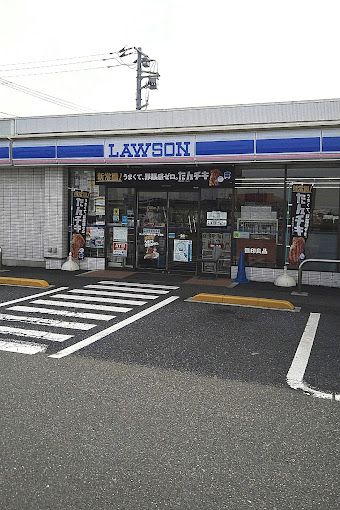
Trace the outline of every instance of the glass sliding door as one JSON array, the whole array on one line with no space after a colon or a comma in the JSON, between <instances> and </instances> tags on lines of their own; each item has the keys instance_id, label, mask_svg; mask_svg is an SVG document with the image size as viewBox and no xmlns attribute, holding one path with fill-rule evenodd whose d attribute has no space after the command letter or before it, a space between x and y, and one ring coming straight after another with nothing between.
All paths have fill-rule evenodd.
<instances>
[{"instance_id":1,"label":"glass sliding door","mask_svg":"<svg viewBox=\"0 0 340 510\"><path fill-rule=\"evenodd\" d=\"M195 271L198 249L198 240L199 216L198 212L199 204L199 191L178 192L172 191L168 193L168 270Z\"/></svg>"},{"instance_id":2,"label":"glass sliding door","mask_svg":"<svg viewBox=\"0 0 340 510\"><path fill-rule=\"evenodd\" d=\"M106 258L108 267L134 267L135 263L135 190L131 188L108 188L107 192L106 211Z\"/></svg>"},{"instance_id":3,"label":"glass sliding door","mask_svg":"<svg viewBox=\"0 0 340 510\"><path fill-rule=\"evenodd\" d=\"M160 269L166 269L167 265L167 239L166 235L167 229L167 192L158 192L140 191L138 194L138 210L137 233L137 268Z\"/></svg>"}]
</instances>

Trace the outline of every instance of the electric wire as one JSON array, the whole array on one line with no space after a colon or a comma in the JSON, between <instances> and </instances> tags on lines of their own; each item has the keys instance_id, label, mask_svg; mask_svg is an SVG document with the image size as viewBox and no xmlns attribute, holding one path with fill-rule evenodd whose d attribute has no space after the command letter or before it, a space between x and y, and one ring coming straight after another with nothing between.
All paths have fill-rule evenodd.
<instances>
[{"instance_id":1,"label":"electric wire","mask_svg":"<svg viewBox=\"0 0 340 510\"><path fill-rule=\"evenodd\" d=\"M44 71L35 73L13 74L2 74L1 72L1 77L11 78L16 77L24 77L37 76L55 74L69 73L76 72L93 70L102 69L110 69L112 68L125 66L127 64L117 64L115 65L109 65L92 67L73 69L67 69L52 71Z\"/></svg>"},{"instance_id":2,"label":"electric wire","mask_svg":"<svg viewBox=\"0 0 340 510\"><path fill-rule=\"evenodd\" d=\"M72 102L65 100L37 91L38 90L28 88L7 80L0 78L0 84L13 89L24 93L52 103L73 110L86 112L90 111L94 111L96 110L89 109Z\"/></svg>"},{"instance_id":3,"label":"electric wire","mask_svg":"<svg viewBox=\"0 0 340 510\"><path fill-rule=\"evenodd\" d=\"M0 114L6 115L12 117L16 117L16 115L1 111L0 110Z\"/></svg>"},{"instance_id":4,"label":"electric wire","mask_svg":"<svg viewBox=\"0 0 340 510\"><path fill-rule=\"evenodd\" d=\"M99 53L86 55L67 57L52 59L39 60L31 61L20 62L16 63L0 64L0 68L4 67L13 66L18 66L32 64L40 64L48 62L55 62L69 60L73 60L85 58L100 57L104 57L109 54L109 55L113 55L117 54L117 56L119 52L107 52L103 53Z\"/></svg>"},{"instance_id":5,"label":"electric wire","mask_svg":"<svg viewBox=\"0 0 340 510\"><path fill-rule=\"evenodd\" d=\"M124 49L124 55L121 56L123 50L116 52L105 53L101 53L71 57L24 62L12 64L0 64L0 84L18 91L65 108L83 112L96 111L66 100L26 87L5 79L3 77L25 77L50 74L56 74L68 72L74 72L87 71L101 69L107 69L124 66L135 70L137 61L129 63L123 61L123 57L135 54L135 48ZM5 73L12 73L16 71L28 71L36 69L55 68L62 66L81 66L88 63L104 62L102 61L115 60L118 64L101 66L81 67L50 71L43 71L35 73L13 74L2 74ZM153 74L158 74L158 66L155 60L151 61L150 72ZM149 89L146 90L146 108L149 100ZM125 51L133 50L129 53L125 53ZM102 57L100 58L92 59L92 57ZM11 115L4 112L1 112L6 115Z\"/></svg>"},{"instance_id":6,"label":"electric wire","mask_svg":"<svg viewBox=\"0 0 340 510\"><path fill-rule=\"evenodd\" d=\"M122 61L115 57L111 56L106 58L85 60L77 62L65 62L58 64L51 64L35 66L22 67L10 69L0 69L1 76L9 76L7 77L16 76L21 76L17 75L7 74L8 72L11 73L17 71L28 71L36 69L52 68L56 67L65 66L71 66L79 65L77 66L83 65L88 63L103 62L111 60L115 60L118 64L122 66L133 67L132 65ZM28 76L33 75L29 73L25 73L21 75L24 76ZM85 69L91 69L94 67L89 67ZM73 69L76 71L78 68ZM41 74L45 74L43 71Z\"/></svg>"}]
</instances>

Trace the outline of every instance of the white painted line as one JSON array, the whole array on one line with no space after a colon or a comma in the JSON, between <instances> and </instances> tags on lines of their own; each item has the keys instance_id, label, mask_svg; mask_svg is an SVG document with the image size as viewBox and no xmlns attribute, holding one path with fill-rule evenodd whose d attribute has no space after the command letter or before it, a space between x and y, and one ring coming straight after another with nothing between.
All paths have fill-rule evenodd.
<instances>
[{"instance_id":1,"label":"white painted line","mask_svg":"<svg viewBox=\"0 0 340 510\"><path fill-rule=\"evenodd\" d=\"M158 298L160 296L156 295L134 294L122 292L115 292L101 291L85 289L74 289L67 292L71 293L75 293L85 295L92 295L111 296L123 298L142 299L153 300ZM140 304L140 301L136 301L134 302L130 302L130 304ZM129 303L126 301L127 305Z\"/></svg>"},{"instance_id":2,"label":"white painted line","mask_svg":"<svg viewBox=\"0 0 340 510\"><path fill-rule=\"evenodd\" d=\"M33 298L42 296L54 293L68 289L68 287L62 287L48 291L35 294L31 295L13 300L1 303L0 302L0 307L4 307L13 304L20 302L29 300Z\"/></svg>"},{"instance_id":3,"label":"white painted line","mask_svg":"<svg viewBox=\"0 0 340 510\"><path fill-rule=\"evenodd\" d=\"M127 286L145 288L164 289L175 290L179 288L178 286L171 286L159 285L149 284L135 283L116 281L112 281L108 280L110 281L100 281L99 284L112 285Z\"/></svg>"},{"instance_id":4,"label":"white painted line","mask_svg":"<svg viewBox=\"0 0 340 510\"><path fill-rule=\"evenodd\" d=\"M152 306L122 321L87 338L77 343L54 354L49 356L53 358L61 358L73 353L99 340L140 319L167 305L176 300L179 299L179 296L173 296L159 302Z\"/></svg>"},{"instance_id":5,"label":"white painted line","mask_svg":"<svg viewBox=\"0 0 340 510\"><path fill-rule=\"evenodd\" d=\"M10 352L33 355L39 352L45 352L47 349L47 345L27 342L15 341L0 339L0 350Z\"/></svg>"},{"instance_id":6,"label":"white painted line","mask_svg":"<svg viewBox=\"0 0 340 510\"><path fill-rule=\"evenodd\" d=\"M74 335L67 335L47 332L45 331L34 330L18 328L4 326L0 326L0 333L4 334L8 334L21 337L26 337L35 338L52 341L61 342L67 340Z\"/></svg>"},{"instance_id":7,"label":"white painted line","mask_svg":"<svg viewBox=\"0 0 340 510\"><path fill-rule=\"evenodd\" d=\"M287 381L290 386L299 383L303 380L304 374L306 369L313 344L317 329L320 317L320 313L311 313L308 320L304 331L290 368L287 374Z\"/></svg>"},{"instance_id":8,"label":"white painted line","mask_svg":"<svg viewBox=\"0 0 340 510\"><path fill-rule=\"evenodd\" d=\"M125 287L116 286L112 285L113 286L105 285L97 285L93 284L95 285L86 285L85 288L89 288L107 290L125 291L132 292L139 292L141 291L145 294L152 294L165 295L169 293L169 290L154 289L144 288L143 289L129 286Z\"/></svg>"},{"instance_id":9,"label":"white painted line","mask_svg":"<svg viewBox=\"0 0 340 510\"><path fill-rule=\"evenodd\" d=\"M91 329L97 325L93 324L89 324L85 323L64 321L45 318L25 316L6 314L0 314L0 321L18 322L22 322L30 324L34 324L53 327L63 328L68 329L83 330L87 330Z\"/></svg>"},{"instance_id":10,"label":"white painted line","mask_svg":"<svg viewBox=\"0 0 340 510\"><path fill-rule=\"evenodd\" d=\"M103 321L107 321L111 320L117 316L113 315L80 312L74 312L67 310L59 310L40 307L19 306L9 307L9 310L18 311L28 313L40 313L54 315L59 315L68 317L72 317L82 319L87 319Z\"/></svg>"},{"instance_id":11,"label":"white painted line","mask_svg":"<svg viewBox=\"0 0 340 510\"><path fill-rule=\"evenodd\" d=\"M324 392L317 389L313 388L303 380L305 372L308 362L314 341L320 317L320 313L311 313L308 320L292 363L286 377L288 385L293 389L299 389L306 393L310 394L313 397L340 401L340 394L337 394L329 392Z\"/></svg>"},{"instance_id":12,"label":"white painted line","mask_svg":"<svg viewBox=\"0 0 340 510\"><path fill-rule=\"evenodd\" d=\"M68 302L39 299L34 301L31 303L36 304L49 305L59 307L67 307L83 309L88 309L100 311L113 312L124 312L132 310L132 308L115 307L113 306L98 305L91 303L83 303L67 301Z\"/></svg>"},{"instance_id":13,"label":"white painted line","mask_svg":"<svg viewBox=\"0 0 340 510\"><path fill-rule=\"evenodd\" d=\"M74 300L78 302L85 301L91 302L91 303L95 302L111 304L122 304L135 305L146 304L146 302L119 299L107 298L91 296L76 295L64 294L59 294L56 296L52 296L53 298L58 299L63 299ZM132 309L128 308L121 307L120 309L123 313Z\"/></svg>"}]
</instances>

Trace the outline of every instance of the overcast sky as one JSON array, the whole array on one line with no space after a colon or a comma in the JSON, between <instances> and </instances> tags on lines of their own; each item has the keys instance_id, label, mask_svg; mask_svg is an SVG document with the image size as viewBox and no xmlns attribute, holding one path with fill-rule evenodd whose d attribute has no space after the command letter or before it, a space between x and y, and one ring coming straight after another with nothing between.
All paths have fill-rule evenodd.
<instances>
[{"instance_id":1,"label":"overcast sky","mask_svg":"<svg viewBox=\"0 0 340 510\"><path fill-rule=\"evenodd\" d=\"M7 66L12 64L116 52L124 46L140 46L145 53L158 62L160 77L158 90L150 92L149 109L332 98L340 97L339 38L340 0L206 0L132 0L128 1L106 0L1 0L0 77L15 83L83 106L88 110L107 111L135 110L136 71L124 66L109 69L24 76L15 75L65 69L69 66L20 71L18 66ZM60 106L39 100L0 84L0 111L20 116L76 113ZM89 62L88 66L115 64L115 61ZM129 63L134 59L130 56L124 60Z\"/></svg>"}]
</instances>

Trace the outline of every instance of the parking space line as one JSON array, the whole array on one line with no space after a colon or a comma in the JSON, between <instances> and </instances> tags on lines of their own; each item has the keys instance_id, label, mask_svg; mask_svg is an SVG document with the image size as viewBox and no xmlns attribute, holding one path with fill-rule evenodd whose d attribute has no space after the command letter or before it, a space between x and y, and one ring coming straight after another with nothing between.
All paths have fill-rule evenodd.
<instances>
[{"instance_id":1,"label":"parking space line","mask_svg":"<svg viewBox=\"0 0 340 510\"><path fill-rule=\"evenodd\" d=\"M292 384L300 383L303 379L310 355L317 329L320 317L320 313L312 313L311 312L304 331L290 368L287 374L287 379L288 383L292 388Z\"/></svg>"},{"instance_id":2,"label":"parking space line","mask_svg":"<svg viewBox=\"0 0 340 510\"><path fill-rule=\"evenodd\" d=\"M305 373L317 330L320 318L320 313L310 313L307 323L294 357L290 368L287 374L286 379L289 386L293 389L299 389L317 398L330 399L337 401L340 401L340 394L336 394L328 392L324 392L317 389L313 388L306 383L303 378Z\"/></svg>"}]
</instances>

